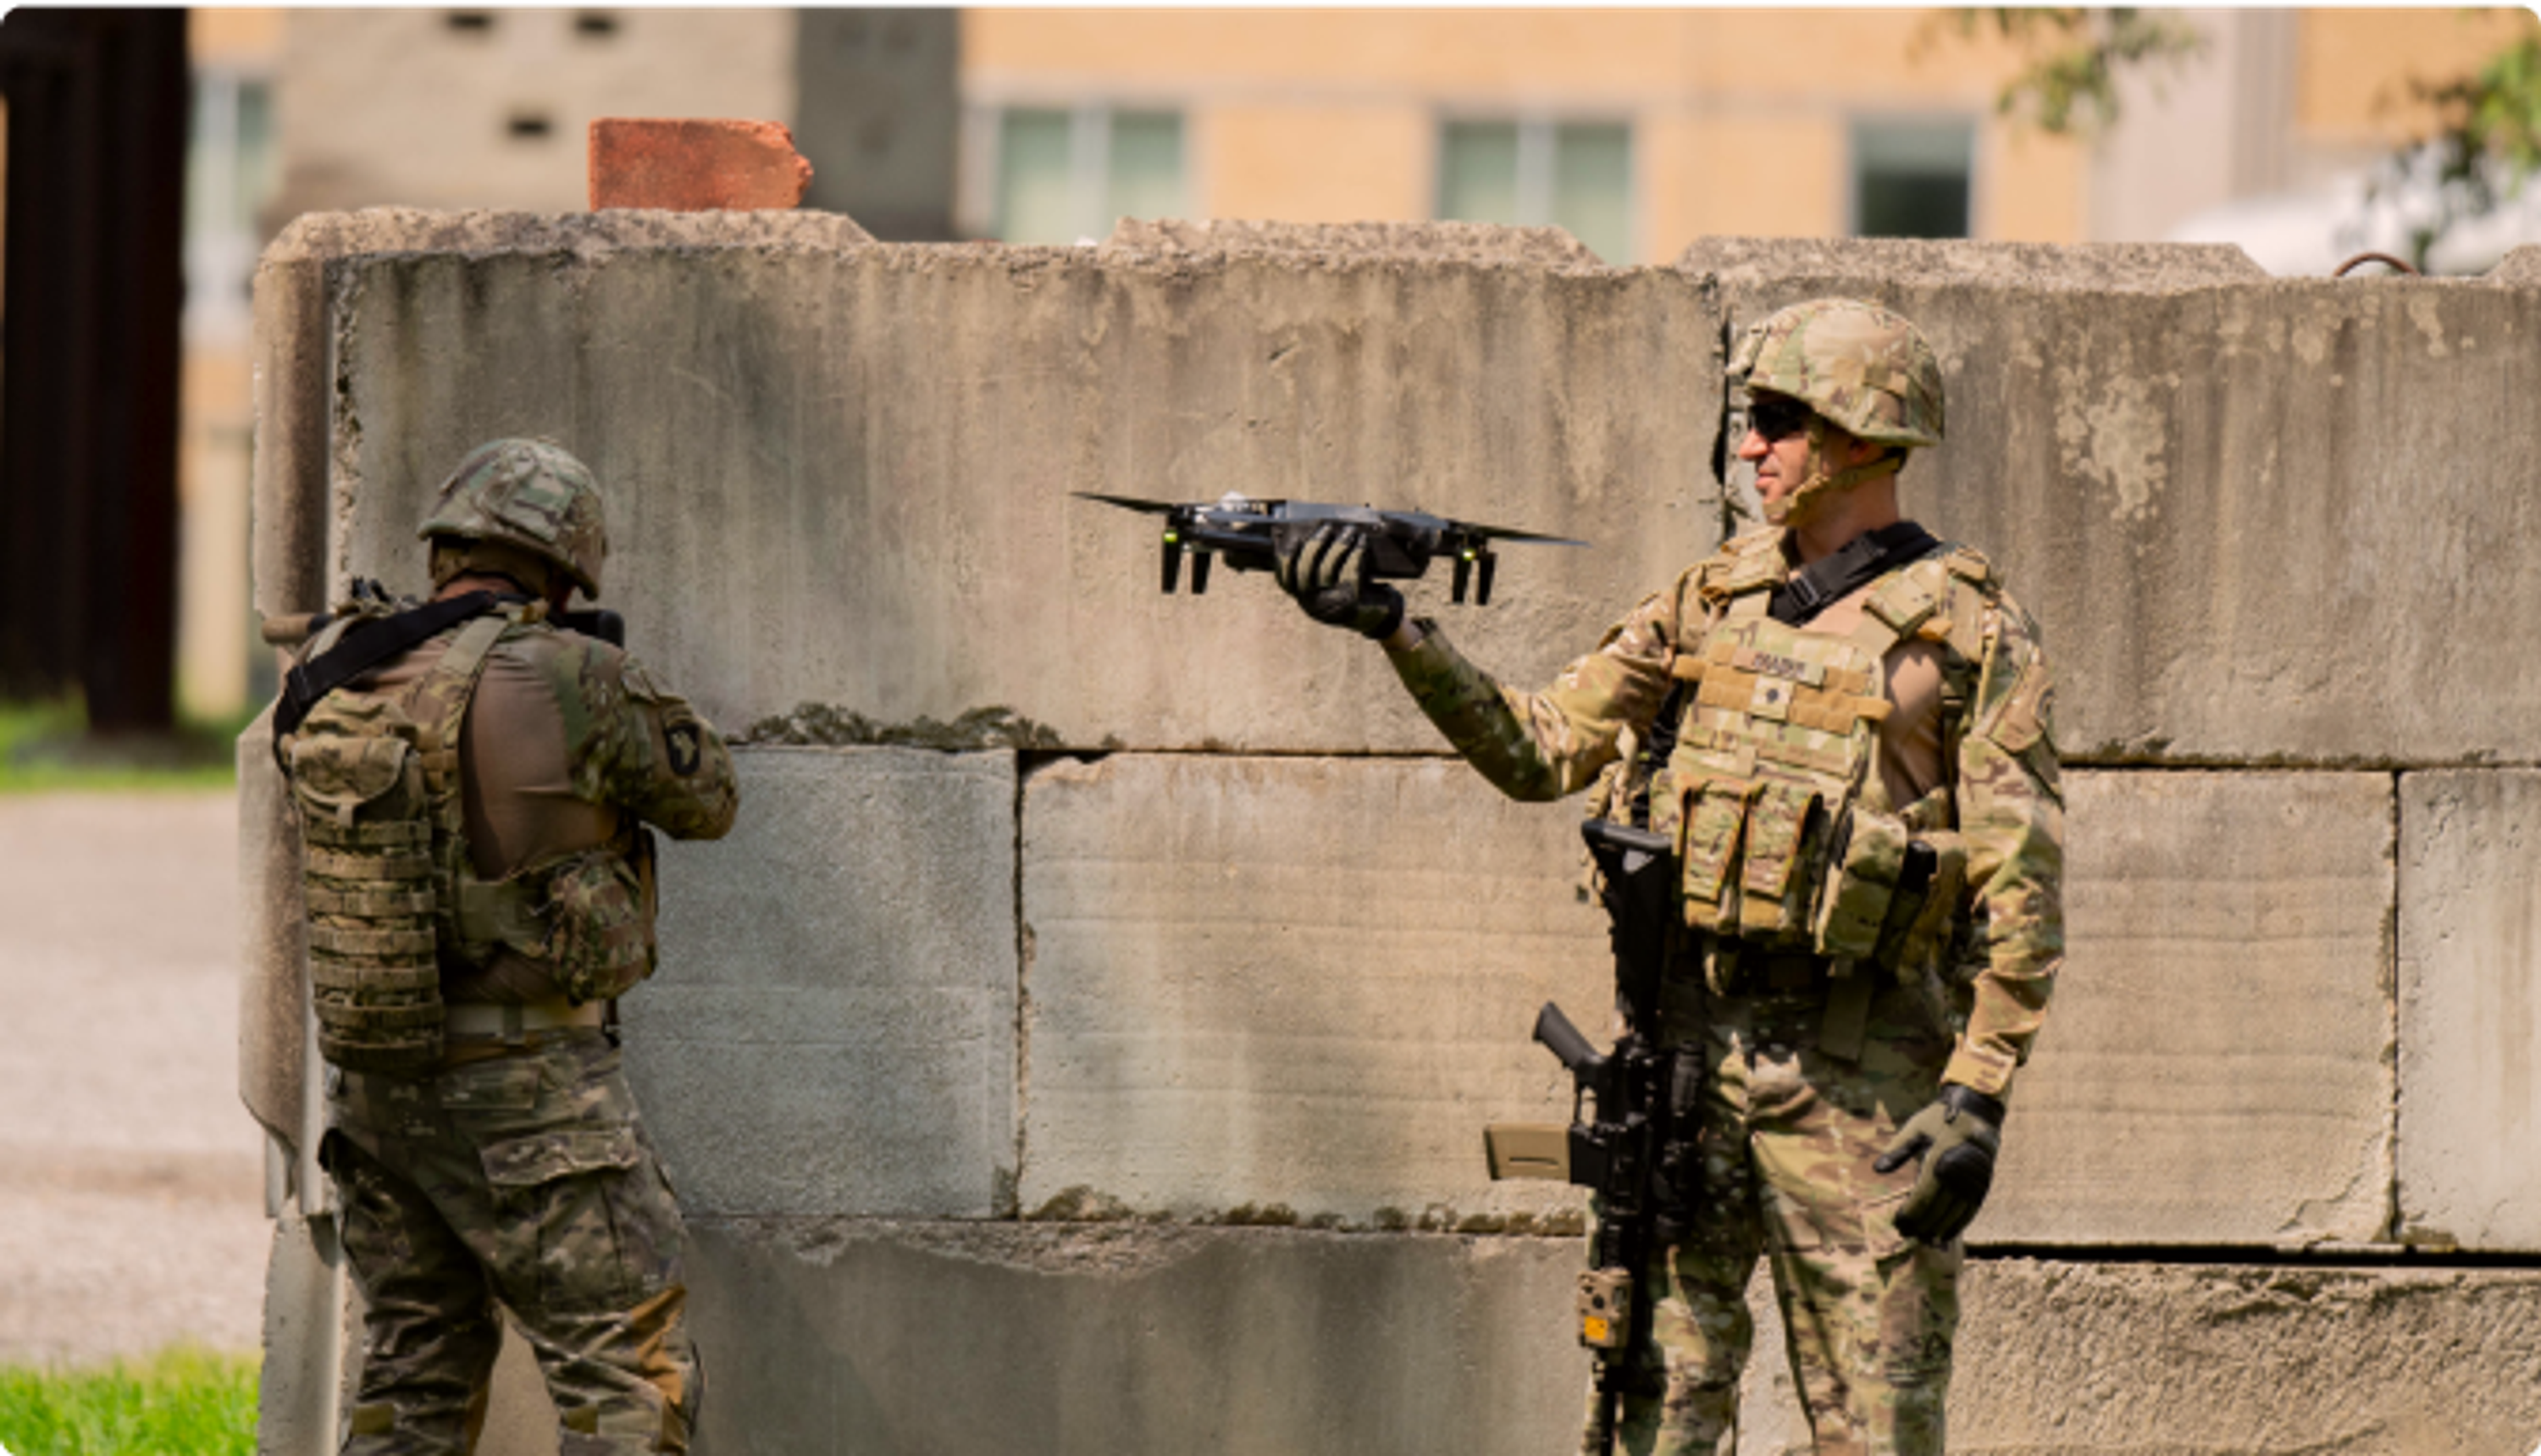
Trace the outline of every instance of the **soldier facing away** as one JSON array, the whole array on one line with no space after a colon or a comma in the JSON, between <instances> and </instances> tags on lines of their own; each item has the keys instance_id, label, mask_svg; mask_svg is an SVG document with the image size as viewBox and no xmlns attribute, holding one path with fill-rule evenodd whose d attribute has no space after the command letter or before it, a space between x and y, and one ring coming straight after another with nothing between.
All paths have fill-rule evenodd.
<instances>
[{"instance_id":1,"label":"soldier facing away","mask_svg":"<svg viewBox=\"0 0 2541 1456\"><path fill-rule=\"evenodd\" d=\"M425 526L435 597L402 610L379 597L349 603L304 652L276 711L276 742L302 831L313 998L327 1074L329 1126L320 1151L341 1203L342 1242L365 1305L366 1353L342 1450L364 1456L466 1452L475 1444L506 1309L525 1331L557 1408L565 1456L685 1450L696 1418L701 1375L684 1321L683 1219L620 1069L614 1000L651 973L655 961L650 825L680 838L718 838L733 823L738 799L730 756L713 728L617 646L552 624L574 591L597 596L607 546L600 494L587 468L548 442L500 439L470 453L444 484Z\"/></svg>"},{"instance_id":2,"label":"soldier facing away","mask_svg":"<svg viewBox=\"0 0 2541 1456\"><path fill-rule=\"evenodd\" d=\"M1627 1450L1684 1453L1724 1450L1753 1335L1743 1291L1760 1257L1770 1265L1817 1451L1940 1453L1964 1230L1989 1191L2013 1077L2033 1046L2062 957L2063 810L2050 720L2052 682L2036 629L1978 551L1940 542L1900 516L1896 480L1910 451L1940 442L1944 396L1935 356L1910 322L1875 305L1831 298L1784 309L1745 332L1727 371L1751 400L1736 455L1755 465L1766 526L1735 538L1638 605L1539 693L1502 688L1357 567L1364 539L1350 526L1323 527L1282 552L1279 578L1312 619L1377 638L1420 707L1478 771L1514 799L1549 800L1594 786L1589 812L1659 832L1675 847L1681 925L1646 1035L1692 1058L1693 1155L1673 1160L1697 1186L1674 1190L1684 1234L1637 1274L1652 1324L1644 1363L1624 1372L1620 1433Z\"/></svg>"}]
</instances>

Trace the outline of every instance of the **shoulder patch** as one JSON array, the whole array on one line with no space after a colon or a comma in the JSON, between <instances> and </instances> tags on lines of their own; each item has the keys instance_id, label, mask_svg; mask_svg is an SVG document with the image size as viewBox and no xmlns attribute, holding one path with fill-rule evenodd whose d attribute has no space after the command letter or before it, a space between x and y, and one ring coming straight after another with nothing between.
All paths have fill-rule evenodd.
<instances>
[{"instance_id":1,"label":"shoulder patch","mask_svg":"<svg viewBox=\"0 0 2541 1456\"><path fill-rule=\"evenodd\" d=\"M684 719L666 725L664 731L670 767L676 775L684 778L693 776L701 765L703 759L698 727L695 722Z\"/></svg>"}]
</instances>

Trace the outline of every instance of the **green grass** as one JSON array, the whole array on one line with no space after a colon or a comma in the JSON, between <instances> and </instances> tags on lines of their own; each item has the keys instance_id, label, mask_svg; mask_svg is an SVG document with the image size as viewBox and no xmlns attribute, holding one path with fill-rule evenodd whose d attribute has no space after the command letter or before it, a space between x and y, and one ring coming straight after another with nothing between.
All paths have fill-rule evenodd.
<instances>
[{"instance_id":1,"label":"green grass","mask_svg":"<svg viewBox=\"0 0 2541 1456\"><path fill-rule=\"evenodd\" d=\"M258 1361L253 1355L223 1355L180 1347L142 1361L87 1370L46 1370L0 1366L0 1445L12 1456L251 1456L254 1449Z\"/></svg>"},{"instance_id":2,"label":"green grass","mask_svg":"<svg viewBox=\"0 0 2541 1456\"><path fill-rule=\"evenodd\" d=\"M172 732L125 735L91 734L82 705L74 698L44 702L0 702L0 794L54 790L207 789L232 787L235 782L233 740L253 714L228 722L186 722Z\"/></svg>"}]
</instances>

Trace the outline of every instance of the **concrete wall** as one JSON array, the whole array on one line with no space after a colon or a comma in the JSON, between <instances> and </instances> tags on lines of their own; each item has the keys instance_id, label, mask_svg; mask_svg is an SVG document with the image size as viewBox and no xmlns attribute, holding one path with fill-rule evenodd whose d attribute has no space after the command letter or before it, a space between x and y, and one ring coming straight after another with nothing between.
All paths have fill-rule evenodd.
<instances>
[{"instance_id":1,"label":"concrete wall","mask_svg":"<svg viewBox=\"0 0 2541 1456\"><path fill-rule=\"evenodd\" d=\"M1928 328L1949 374L1952 438L1906 476L1918 515L1994 552L2057 652L2070 830L2069 962L1978 1238L1952 1420L1960 1444L1998 1451L2523 1449L2541 1430L2528 1356L2534 1301L2535 906L2522 865L2541 798L2527 658L2541 598L2528 531L2541 254L2474 282L2278 283L2215 251L1706 241L1673 270L1605 270L1539 237L1472 229L1132 226L1096 251L879 246L819 215L662 223L403 216L310 222L269 265L258 601L306 610L356 572L421 585L408 532L447 463L484 436L548 432L591 460L612 495L610 591L641 655L746 744L742 828L665 858L664 974L627 1005L631 1073L694 1222L696 1314L715 1376L700 1450L1545 1449L1566 1439L1586 1362L1564 1332L1578 1198L1481 1177L1482 1123L1563 1115L1567 1088L1525 1031L1545 998L1597 1022L1609 990L1598 916L1578 896L1573 807L1507 804L1447 757L1374 651L1299 621L1267 581L1224 575L1201 600L1156 594L1153 525L1066 493L1280 494L1403 504L1595 540L1597 551L1509 547L1492 607L1434 607L1479 661L1535 683L1715 540L1741 485L1712 476L1723 331L1810 292L1881 296ZM248 1096L282 1138L300 1136L288 851L244 747L261 934L251 946ZM1760 1338L1742 1450L1804 1444L1770 1332ZM539 1397L514 1371L496 1407L503 1452L535 1450ZM276 1260L278 1309L308 1305L307 1260Z\"/></svg>"}]
</instances>

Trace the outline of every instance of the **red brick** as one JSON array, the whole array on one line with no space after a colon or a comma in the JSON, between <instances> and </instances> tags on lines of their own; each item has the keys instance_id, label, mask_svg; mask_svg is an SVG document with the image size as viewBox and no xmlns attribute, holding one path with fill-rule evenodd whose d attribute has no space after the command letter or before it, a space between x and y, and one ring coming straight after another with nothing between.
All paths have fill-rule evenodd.
<instances>
[{"instance_id":1,"label":"red brick","mask_svg":"<svg viewBox=\"0 0 2541 1456\"><path fill-rule=\"evenodd\" d=\"M595 118L589 130L589 191L591 209L637 208L689 211L723 209L785 209L798 205L813 176L810 164L796 151L789 128L779 123L742 119L625 118Z\"/></svg>"}]
</instances>

